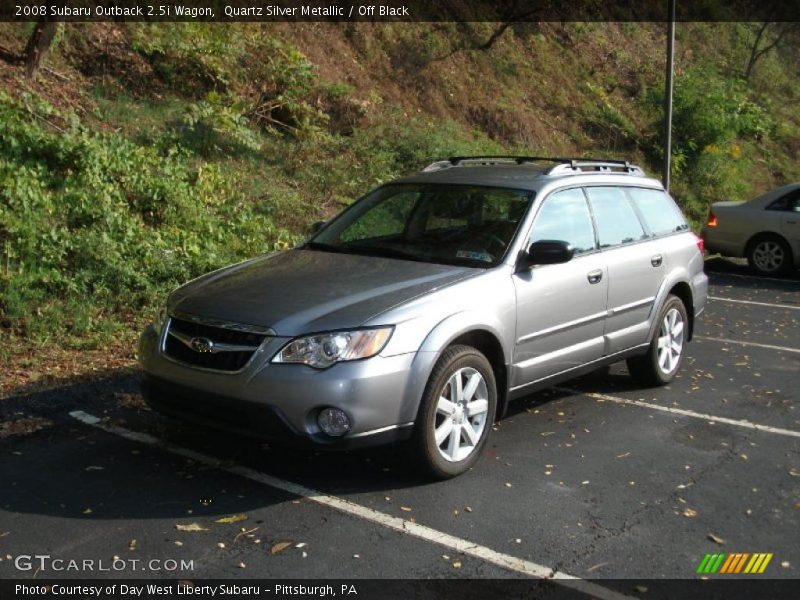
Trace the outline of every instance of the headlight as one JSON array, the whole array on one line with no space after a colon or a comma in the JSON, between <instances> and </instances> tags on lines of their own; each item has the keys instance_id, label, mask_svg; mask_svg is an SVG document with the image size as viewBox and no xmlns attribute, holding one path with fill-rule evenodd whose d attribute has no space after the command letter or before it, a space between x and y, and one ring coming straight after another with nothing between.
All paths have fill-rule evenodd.
<instances>
[{"instance_id":1,"label":"headlight","mask_svg":"<svg viewBox=\"0 0 800 600\"><path fill-rule=\"evenodd\" d=\"M382 350L390 338L393 327L337 332L324 333L298 338L287 344L275 357L272 362L277 363L295 363L304 364L315 368L324 369L338 362L368 358L377 354Z\"/></svg>"}]
</instances>

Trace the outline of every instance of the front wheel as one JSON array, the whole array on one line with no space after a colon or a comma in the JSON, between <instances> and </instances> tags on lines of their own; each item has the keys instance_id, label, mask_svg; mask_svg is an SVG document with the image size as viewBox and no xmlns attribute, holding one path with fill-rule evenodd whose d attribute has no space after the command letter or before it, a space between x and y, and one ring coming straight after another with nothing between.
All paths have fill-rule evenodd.
<instances>
[{"instance_id":1,"label":"front wheel","mask_svg":"<svg viewBox=\"0 0 800 600\"><path fill-rule=\"evenodd\" d=\"M495 414L497 398L495 378L491 365L482 353L469 346L457 345L447 349L437 362L429 379L422 400L412 441L417 455L430 474L439 479L454 477L471 468L477 461L488 436Z\"/></svg>"},{"instance_id":2,"label":"front wheel","mask_svg":"<svg viewBox=\"0 0 800 600\"><path fill-rule=\"evenodd\" d=\"M674 295L669 295L658 317L658 328L645 355L627 359L627 365L631 376L640 383L651 386L659 386L668 384L676 375L682 362L686 347L688 331L688 319L686 309L681 299Z\"/></svg>"}]
</instances>

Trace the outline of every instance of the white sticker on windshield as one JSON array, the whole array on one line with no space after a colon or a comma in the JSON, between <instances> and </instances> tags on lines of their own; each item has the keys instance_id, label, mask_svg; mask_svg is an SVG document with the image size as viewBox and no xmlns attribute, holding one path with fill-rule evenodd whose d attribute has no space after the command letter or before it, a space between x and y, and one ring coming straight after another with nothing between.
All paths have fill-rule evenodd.
<instances>
[{"instance_id":1,"label":"white sticker on windshield","mask_svg":"<svg viewBox=\"0 0 800 600\"><path fill-rule=\"evenodd\" d=\"M464 258L483 261L488 262L492 262L492 257L489 253L485 252L474 251L464 250L458 250L456 254L457 258Z\"/></svg>"}]
</instances>

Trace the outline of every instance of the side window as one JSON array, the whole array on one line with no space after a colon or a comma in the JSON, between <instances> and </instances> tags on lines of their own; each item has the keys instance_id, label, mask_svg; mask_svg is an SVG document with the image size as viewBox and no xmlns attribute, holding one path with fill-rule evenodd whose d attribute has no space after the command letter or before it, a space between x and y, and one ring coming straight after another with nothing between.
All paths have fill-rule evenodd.
<instances>
[{"instance_id":1,"label":"side window","mask_svg":"<svg viewBox=\"0 0 800 600\"><path fill-rule=\"evenodd\" d=\"M340 241L349 242L402 234L404 230L410 214L419 197L419 192L408 192L395 195L371 208L359 219L340 234Z\"/></svg>"},{"instance_id":2,"label":"side window","mask_svg":"<svg viewBox=\"0 0 800 600\"><path fill-rule=\"evenodd\" d=\"M672 199L664 192L659 190L640 188L625 188L653 236L664 235L688 229L685 219Z\"/></svg>"},{"instance_id":3,"label":"side window","mask_svg":"<svg viewBox=\"0 0 800 600\"><path fill-rule=\"evenodd\" d=\"M772 202L767 208L767 210L783 211L796 212L800 212L800 191L795 190Z\"/></svg>"},{"instance_id":4,"label":"side window","mask_svg":"<svg viewBox=\"0 0 800 600\"><path fill-rule=\"evenodd\" d=\"M613 187L591 187L586 190L598 230L599 243L601 248L605 248L634 242L647 238L641 223L628 199L621 189Z\"/></svg>"},{"instance_id":5,"label":"side window","mask_svg":"<svg viewBox=\"0 0 800 600\"><path fill-rule=\"evenodd\" d=\"M581 189L571 189L554 193L545 200L536 217L528 244L543 240L556 240L568 242L572 245L576 254L584 253L595 249L595 241L592 221L584 195Z\"/></svg>"}]
</instances>

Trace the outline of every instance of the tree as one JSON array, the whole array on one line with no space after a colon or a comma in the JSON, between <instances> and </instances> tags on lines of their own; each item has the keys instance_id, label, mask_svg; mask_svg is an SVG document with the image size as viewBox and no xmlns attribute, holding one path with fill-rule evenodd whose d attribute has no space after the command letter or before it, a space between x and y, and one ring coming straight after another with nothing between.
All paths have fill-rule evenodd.
<instances>
[{"instance_id":1,"label":"tree","mask_svg":"<svg viewBox=\"0 0 800 600\"><path fill-rule=\"evenodd\" d=\"M60 25L60 21L40 20L36 24L23 53L23 59L26 69L27 76L31 79L35 79L43 59L49 50Z\"/></svg>"}]
</instances>

